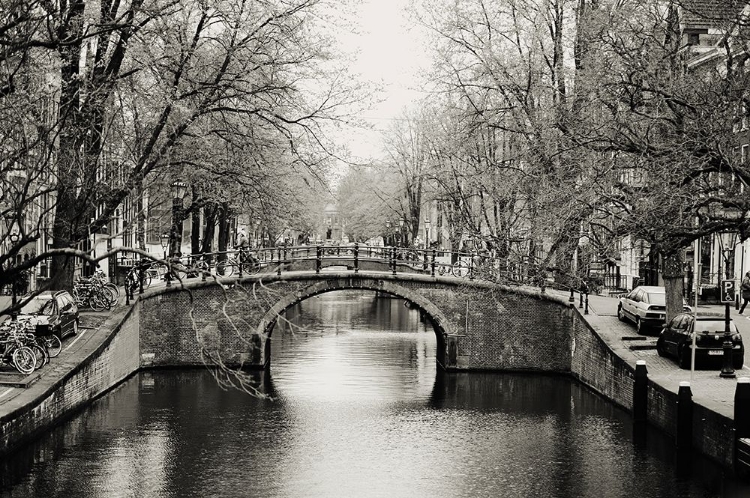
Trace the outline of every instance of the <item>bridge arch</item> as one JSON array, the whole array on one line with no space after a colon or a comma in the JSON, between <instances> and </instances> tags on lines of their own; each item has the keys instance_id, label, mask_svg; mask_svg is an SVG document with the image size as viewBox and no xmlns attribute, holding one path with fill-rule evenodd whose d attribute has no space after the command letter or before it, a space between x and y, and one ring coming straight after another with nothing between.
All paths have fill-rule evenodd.
<instances>
[{"instance_id":1,"label":"bridge arch","mask_svg":"<svg viewBox=\"0 0 750 498\"><path fill-rule=\"evenodd\" d=\"M263 355L262 361L264 365L269 366L271 358L270 350L272 333L280 315L287 309L305 300L317 295L340 290L358 290L375 291L391 295L403 299L426 315L435 330L437 345L437 361L440 366L445 367L446 337L452 334L449 322L437 306L428 299L417 293L392 281L376 279L346 278L340 278L316 282L295 291L285 294L270 308L266 312L258 324L254 335L261 338Z\"/></svg>"}]
</instances>

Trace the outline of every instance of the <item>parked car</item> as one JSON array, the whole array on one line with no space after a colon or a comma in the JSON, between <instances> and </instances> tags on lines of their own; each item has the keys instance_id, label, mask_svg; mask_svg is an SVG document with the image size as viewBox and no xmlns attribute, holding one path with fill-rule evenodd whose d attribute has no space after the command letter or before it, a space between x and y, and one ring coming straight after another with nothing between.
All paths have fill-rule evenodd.
<instances>
[{"instance_id":1,"label":"parked car","mask_svg":"<svg viewBox=\"0 0 750 498\"><path fill-rule=\"evenodd\" d=\"M622 321L628 320L634 323L639 334L645 334L647 330L658 330L662 327L666 317L666 295L664 287L656 286L638 286L625 296L620 298L618 305L617 312L618 319ZM683 311L691 311L691 309L683 299Z\"/></svg>"},{"instance_id":2,"label":"parked car","mask_svg":"<svg viewBox=\"0 0 750 498\"><path fill-rule=\"evenodd\" d=\"M37 335L48 335L52 333L58 336L61 340L66 337L77 333L79 322L79 311L74 299L68 291L55 291L53 292L44 292L36 296L25 305L21 309L17 319L21 321L28 321L30 325L35 326Z\"/></svg>"},{"instance_id":3,"label":"parked car","mask_svg":"<svg viewBox=\"0 0 750 498\"><path fill-rule=\"evenodd\" d=\"M657 341L657 351L660 356L670 356L676 358L680 368L690 368L691 363L692 333L696 333L695 363L723 366L723 345L725 338L725 317L721 315L698 315L697 319L690 313L680 313L664 326ZM730 319L730 329L732 345L732 363L735 370L741 369L744 363L744 345L740 334L734 322Z\"/></svg>"}]
</instances>

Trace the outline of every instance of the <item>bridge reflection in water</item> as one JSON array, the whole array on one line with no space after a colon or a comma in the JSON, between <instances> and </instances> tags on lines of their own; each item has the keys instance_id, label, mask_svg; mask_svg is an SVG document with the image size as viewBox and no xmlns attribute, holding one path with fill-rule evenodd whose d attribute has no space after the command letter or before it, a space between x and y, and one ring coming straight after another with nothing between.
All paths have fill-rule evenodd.
<instances>
[{"instance_id":1,"label":"bridge reflection in water","mask_svg":"<svg viewBox=\"0 0 750 498\"><path fill-rule=\"evenodd\" d=\"M289 323L273 335L274 361L263 382L277 400L269 403L235 391L222 391L206 370L144 372L138 375L36 444L3 463L0 473L0 494L16 496L252 496L275 497L388 496L432 497L437 496L569 497L634 496L649 498L661 497L748 496L749 489L725 478L707 462L695 461L691 481L675 476L673 442L650 432L645 446L633 444L632 423L628 415L565 377L479 373L445 373L435 367L435 334L400 299L379 299L371 292L341 290L306 300L288 311Z\"/></svg>"}]
</instances>

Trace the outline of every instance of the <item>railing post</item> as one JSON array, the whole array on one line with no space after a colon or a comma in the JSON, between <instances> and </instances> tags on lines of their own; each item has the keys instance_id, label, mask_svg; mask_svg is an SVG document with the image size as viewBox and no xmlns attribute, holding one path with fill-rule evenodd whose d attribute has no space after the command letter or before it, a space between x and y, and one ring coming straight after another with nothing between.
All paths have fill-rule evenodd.
<instances>
[{"instance_id":1,"label":"railing post","mask_svg":"<svg viewBox=\"0 0 750 498\"><path fill-rule=\"evenodd\" d=\"M143 265L139 263L138 275L139 281L139 294L143 294L144 292L143 282L144 280L144 270Z\"/></svg>"},{"instance_id":2,"label":"railing post","mask_svg":"<svg viewBox=\"0 0 750 498\"><path fill-rule=\"evenodd\" d=\"M391 251L391 255L392 273L394 275L396 275L396 248L392 246Z\"/></svg>"},{"instance_id":3,"label":"railing post","mask_svg":"<svg viewBox=\"0 0 750 498\"><path fill-rule=\"evenodd\" d=\"M432 249L431 266L431 277L435 277L436 257L436 249Z\"/></svg>"},{"instance_id":4,"label":"railing post","mask_svg":"<svg viewBox=\"0 0 750 498\"><path fill-rule=\"evenodd\" d=\"M750 438L750 378L746 377L738 377L737 382L734 400L734 445L735 449L734 460L735 473L741 477L746 476L750 467L750 456L747 438Z\"/></svg>"},{"instance_id":5,"label":"railing post","mask_svg":"<svg viewBox=\"0 0 750 498\"><path fill-rule=\"evenodd\" d=\"M321 245L318 244L316 248L316 274L319 274L321 270L322 262L322 249Z\"/></svg>"},{"instance_id":6,"label":"railing post","mask_svg":"<svg viewBox=\"0 0 750 498\"><path fill-rule=\"evenodd\" d=\"M692 444L693 414L693 405L692 394L689 381L682 381L679 385L678 396L676 437L675 437L677 452L689 452L691 448Z\"/></svg>"},{"instance_id":7,"label":"railing post","mask_svg":"<svg viewBox=\"0 0 750 498\"><path fill-rule=\"evenodd\" d=\"M648 374L645 360L638 360L636 364L633 393L633 416L635 424L644 424L647 420L647 402L648 398L647 383Z\"/></svg>"},{"instance_id":8,"label":"railing post","mask_svg":"<svg viewBox=\"0 0 750 498\"><path fill-rule=\"evenodd\" d=\"M359 272L359 249L358 242L354 242L354 270L355 274Z\"/></svg>"}]
</instances>

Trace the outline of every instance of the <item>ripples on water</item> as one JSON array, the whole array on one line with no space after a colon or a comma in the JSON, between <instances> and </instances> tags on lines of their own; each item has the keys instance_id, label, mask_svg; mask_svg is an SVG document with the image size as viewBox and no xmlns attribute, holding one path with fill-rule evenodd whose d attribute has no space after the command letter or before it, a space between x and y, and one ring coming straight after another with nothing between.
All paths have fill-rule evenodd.
<instances>
[{"instance_id":1,"label":"ripples on water","mask_svg":"<svg viewBox=\"0 0 750 498\"><path fill-rule=\"evenodd\" d=\"M36 443L3 462L0 484L2 496L151 497L217 496L310 497L571 497L747 497L750 488L722 478L720 471L704 461L693 462L691 481L675 477L673 442L650 430L645 441L635 444L629 416L565 377L481 373L445 375L435 369L435 334L415 310L407 310L400 301L357 292L336 292L315 297L288 311L288 323L273 331L271 375L258 375L258 382L277 399L271 403L234 391L221 391L206 370L143 372L129 380L94 405Z\"/></svg>"}]
</instances>

